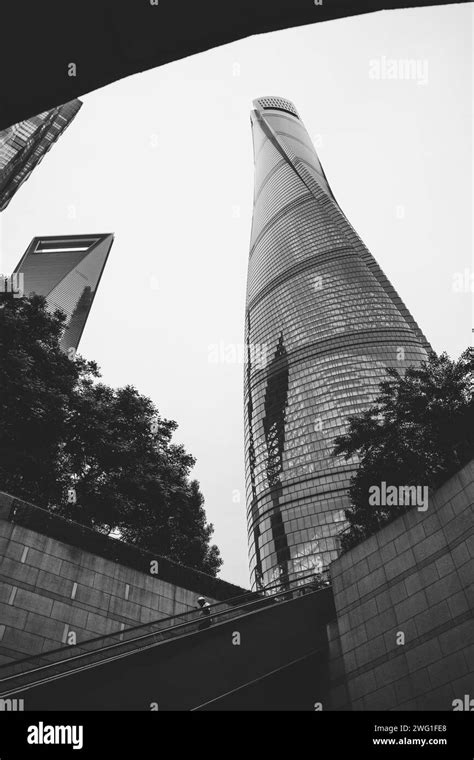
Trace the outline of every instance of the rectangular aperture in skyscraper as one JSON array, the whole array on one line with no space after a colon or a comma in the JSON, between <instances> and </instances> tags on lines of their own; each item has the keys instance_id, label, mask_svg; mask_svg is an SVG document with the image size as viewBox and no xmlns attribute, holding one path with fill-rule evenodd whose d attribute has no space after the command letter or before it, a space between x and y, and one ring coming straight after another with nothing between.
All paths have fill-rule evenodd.
<instances>
[{"instance_id":1,"label":"rectangular aperture in skyscraper","mask_svg":"<svg viewBox=\"0 0 474 760\"><path fill-rule=\"evenodd\" d=\"M59 309L67 316L66 325L61 341L61 348L66 351L70 348L77 349L88 316L113 242L113 234L42 237L34 238L14 271L23 274L24 279L24 294L28 296L34 293L45 297L48 309L52 312Z\"/></svg>"}]
</instances>

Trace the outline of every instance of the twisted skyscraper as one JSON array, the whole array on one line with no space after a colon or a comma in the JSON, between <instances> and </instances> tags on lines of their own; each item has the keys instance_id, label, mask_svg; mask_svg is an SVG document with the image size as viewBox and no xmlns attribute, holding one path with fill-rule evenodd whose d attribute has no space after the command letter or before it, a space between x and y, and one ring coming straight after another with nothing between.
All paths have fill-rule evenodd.
<instances>
[{"instance_id":1,"label":"twisted skyscraper","mask_svg":"<svg viewBox=\"0 0 474 760\"><path fill-rule=\"evenodd\" d=\"M338 206L307 132L292 102L278 97L256 99L251 117L255 162L254 208L249 261L246 312L246 340L248 355L245 377L245 424L246 480L251 574L253 587L281 584L325 568L337 555L337 535L344 523L344 510L349 504L347 491L358 462L333 457L334 438L346 430L348 416L366 410L373 400L389 365L402 370L425 359L430 345L396 292Z\"/></svg>"}]
</instances>

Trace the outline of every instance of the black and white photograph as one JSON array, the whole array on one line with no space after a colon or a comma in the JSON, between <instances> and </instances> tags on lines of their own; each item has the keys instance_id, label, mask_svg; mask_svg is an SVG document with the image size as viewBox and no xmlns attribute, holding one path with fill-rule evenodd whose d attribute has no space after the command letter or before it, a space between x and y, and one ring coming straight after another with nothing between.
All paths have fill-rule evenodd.
<instances>
[{"instance_id":1,"label":"black and white photograph","mask_svg":"<svg viewBox=\"0 0 474 760\"><path fill-rule=\"evenodd\" d=\"M206 722L206 751L216 752L222 713L270 713L309 713L306 727L365 755L471 758L474 702L474 525L473 170L472 147L473 9L470 3L349 4L312 0L286 6L257 0L247 8L173 0L102 1L69 8L70 16L30 2L5 28L4 75L18 80L0 86L0 759L5 760L62 745L62 753L99 751L86 724L100 712L102 730L120 751L116 712L136 713L144 732L188 730L171 713L221 713ZM359 719L366 734L349 735ZM271 721L271 734L284 729Z\"/></svg>"}]
</instances>

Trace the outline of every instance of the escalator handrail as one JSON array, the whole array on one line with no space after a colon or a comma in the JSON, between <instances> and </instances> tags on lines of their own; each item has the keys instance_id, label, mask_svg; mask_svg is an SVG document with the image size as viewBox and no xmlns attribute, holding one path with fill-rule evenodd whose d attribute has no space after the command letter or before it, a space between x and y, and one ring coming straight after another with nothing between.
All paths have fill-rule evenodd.
<instances>
[{"instance_id":1,"label":"escalator handrail","mask_svg":"<svg viewBox=\"0 0 474 760\"><path fill-rule=\"evenodd\" d=\"M171 638L175 638L174 634L181 628L184 629L192 624L198 624L203 622L203 617L181 622L173 626L169 626L157 631L149 632L141 636L123 641L117 641L105 647L80 653L64 659L44 664L38 667L12 674L0 680L0 685L5 686L12 681L30 677L42 671L50 669L54 671L51 677L58 676L57 669L66 664L77 665L77 660L83 660L95 654L106 655L113 650L153 638L160 634L164 636L160 642L151 642L158 644L163 643ZM293 589L285 590L269 596L265 596L216 612L210 616L213 622L220 617L227 616L231 613L246 612L251 607L266 601L265 607L275 602L278 597L282 597L279 603L289 601L286 597L293 594L297 591L301 592L314 585L311 582L303 586L299 585ZM30 687L35 684L25 683L22 688ZM240 615L231 614L231 619ZM134 650L130 651L123 654L132 654ZM67 670L60 675L67 675ZM312 591L323 590L313 588ZM200 610L192 610L194 614ZM100 660L92 664L100 664ZM5 697L8 692L0 695ZM140 649L146 648L144 644ZM76 671L82 669L75 667ZM87 667L87 662L83 667ZM179 616L170 616L174 618Z\"/></svg>"},{"instance_id":2,"label":"escalator handrail","mask_svg":"<svg viewBox=\"0 0 474 760\"><path fill-rule=\"evenodd\" d=\"M0 666L0 676L2 671L17 666L51 657L61 652L72 651L75 646L82 649L88 645L97 643L101 641L114 640L133 631L140 631L155 626L160 626L174 619L181 621L188 615L191 619L198 617L200 610L197 608L165 617L146 623L141 623L116 632L89 638L75 645L57 647L46 652L34 654L11 663ZM275 594L284 592L280 584L276 583L260 591L250 591L245 594L230 598L226 600L210 603L211 612L221 606L232 606L247 598L259 600L266 598L267 592L276 589ZM314 580L314 572L313 574L297 578L290 584L290 588L296 582L300 584L306 577L310 577ZM47 664L52 665L62 660L53 661ZM158 631L148 630L150 634ZM96 651L96 649L91 649L89 653ZM173 626L165 626L171 630ZM122 638L119 643L124 643ZM0 683L4 680L0 677ZM307 584L299 587L304 588ZM20 671L14 675L19 675Z\"/></svg>"}]
</instances>

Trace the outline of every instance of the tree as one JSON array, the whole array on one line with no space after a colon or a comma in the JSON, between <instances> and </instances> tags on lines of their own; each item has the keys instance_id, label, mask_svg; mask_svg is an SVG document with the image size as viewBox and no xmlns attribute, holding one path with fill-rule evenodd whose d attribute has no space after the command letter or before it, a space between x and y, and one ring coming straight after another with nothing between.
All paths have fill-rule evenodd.
<instances>
[{"instance_id":1,"label":"tree","mask_svg":"<svg viewBox=\"0 0 474 760\"><path fill-rule=\"evenodd\" d=\"M214 575L222 563L217 546L209 545L214 526L207 524L199 485L189 477L196 460L172 440L177 422L163 419L150 399L142 395L132 386L116 389L99 382L100 374L97 365L78 356L73 361L58 347L65 317L59 312L48 314L43 298L36 296L31 299L4 299L0 311L0 350L2 357L0 372L0 488L106 534L112 533L136 545Z\"/></svg>"},{"instance_id":2,"label":"tree","mask_svg":"<svg viewBox=\"0 0 474 760\"><path fill-rule=\"evenodd\" d=\"M346 460L354 457L359 460L359 467L351 482L350 492L351 506L346 512L350 530L343 537L343 549L353 545L357 540L373 533L386 521L392 519L405 510L405 506L369 505L369 489L384 482L394 486L425 486L435 489L474 456L474 349L468 348L457 361L451 360L445 352L438 356L432 351L427 360L418 367L409 367L403 375L393 368L387 368L388 379L380 383L380 392L372 407L361 415L350 417L347 432L335 439L334 455L343 455Z\"/></svg>"},{"instance_id":3,"label":"tree","mask_svg":"<svg viewBox=\"0 0 474 760\"><path fill-rule=\"evenodd\" d=\"M169 532L170 551L169 556L176 561L210 574L214 575L222 563L217 546L209 546L209 542L213 532L213 524L206 524L206 515L203 507L204 499L197 480L193 480L176 488L170 497L169 503L170 507L167 525ZM159 543L163 528L159 515L156 511L152 512L145 507L146 518L123 527L124 537L126 541L151 550Z\"/></svg>"},{"instance_id":4,"label":"tree","mask_svg":"<svg viewBox=\"0 0 474 760\"><path fill-rule=\"evenodd\" d=\"M0 487L6 491L44 507L59 499L68 482L67 475L58 466L68 431L71 399L80 377L85 378L97 375L97 365L79 358L73 363L59 347L59 341L63 328L64 318L59 312L53 315L46 312L44 299L40 297L15 299L10 295L4 295L1 302L0 321Z\"/></svg>"}]
</instances>

